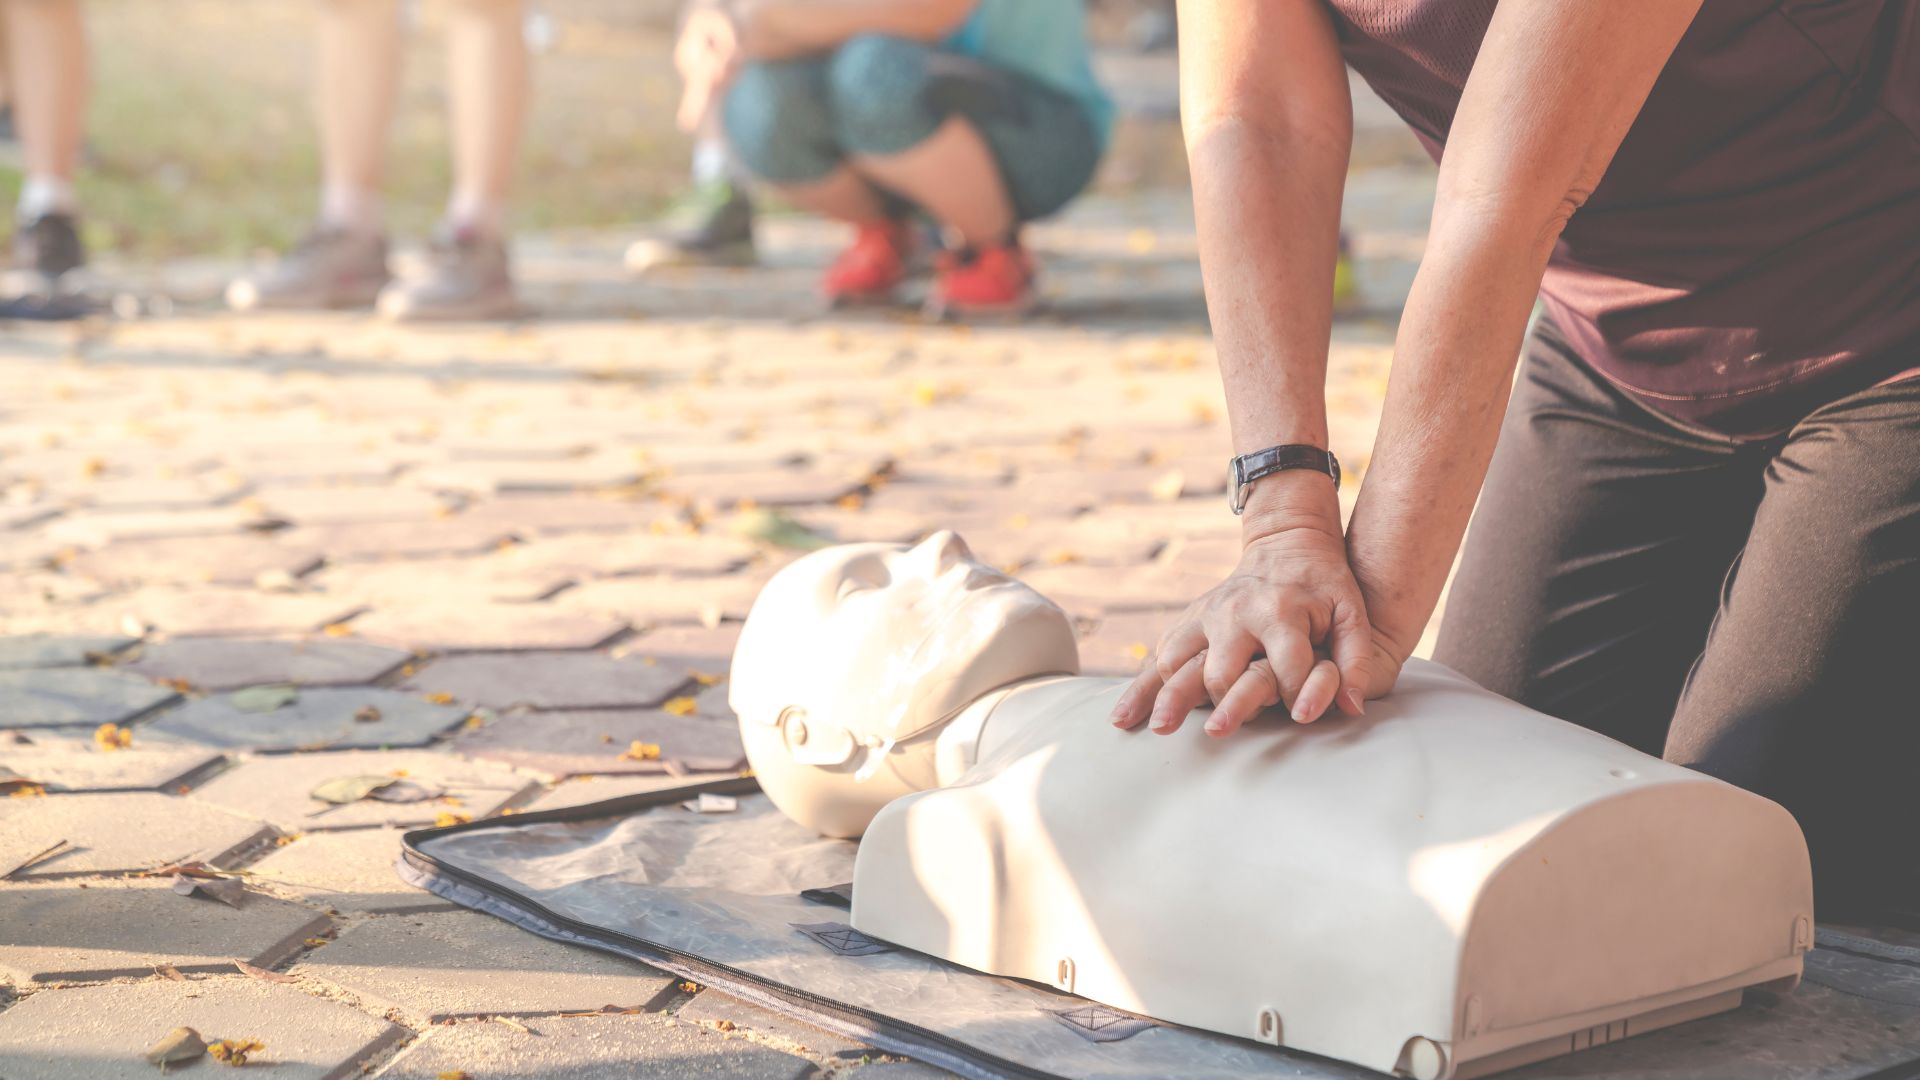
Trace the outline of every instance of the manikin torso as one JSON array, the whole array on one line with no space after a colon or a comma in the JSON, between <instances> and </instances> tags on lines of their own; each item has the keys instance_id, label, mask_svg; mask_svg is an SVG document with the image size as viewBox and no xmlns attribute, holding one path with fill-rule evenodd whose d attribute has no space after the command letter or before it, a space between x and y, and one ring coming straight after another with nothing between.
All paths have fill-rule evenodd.
<instances>
[{"instance_id":1,"label":"manikin torso","mask_svg":"<svg viewBox=\"0 0 1920 1080\"><path fill-rule=\"evenodd\" d=\"M1645 1028L1732 1005L1741 986L1795 978L1812 930L1805 848L1791 819L1775 804L1506 701L1436 664L1409 663L1395 692L1359 717L1297 726L1276 710L1226 738L1207 737L1194 721L1172 736L1114 729L1108 717L1125 680L1072 676L1071 627L1033 594L976 564L946 533L910 550L864 545L818 553L783 571L753 611L735 663L734 693L750 758L768 793L795 819L838 836L865 833L856 868L853 925L865 932L987 972L1028 978L1145 1015L1422 1076L1445 1076L1469 1060L1496 1068L1565 1047L1570 1033L1628 1034L1629 1016ZM837 641L804 663L811 690L751 689L746 680L778 677L768 659L790 619L807 621L821 647L857 626L864 641ZM896 700L904 674L940 690L911 707ZM847 657L892 668L887 679L848 680ZM864 613L839 606L856 591L873 603ZM800 597L835 601L803 615Z\"/></svg>"}]
</instances>

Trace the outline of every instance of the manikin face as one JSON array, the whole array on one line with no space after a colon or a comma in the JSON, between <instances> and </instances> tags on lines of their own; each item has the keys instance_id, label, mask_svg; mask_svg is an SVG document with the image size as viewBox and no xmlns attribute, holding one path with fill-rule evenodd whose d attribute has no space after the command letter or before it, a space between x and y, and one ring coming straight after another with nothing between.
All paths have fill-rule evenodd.
<instances>
[{"instance_id":1,"label":"manikin face","mask_svg":"<svg viewBox=\"0 0 1920 1080\"><path fill-rule=\"evenodd\" d=\"M960 538L944 530L913 546L871 543L838 546L810 554L774 575L755 603L735 651L730 693L752 764L770 794L791 816L805 820L776 790L797 765L808 783L829 783L863 805L891 789L871 810L898 794L930 785L931 771L894 754L897 745L931 743L930 733L967 705L996 688L1039 675L1078 671L1073 629L1065 614L1030 588L977 561Z\"/></svg>"}]
</instances>

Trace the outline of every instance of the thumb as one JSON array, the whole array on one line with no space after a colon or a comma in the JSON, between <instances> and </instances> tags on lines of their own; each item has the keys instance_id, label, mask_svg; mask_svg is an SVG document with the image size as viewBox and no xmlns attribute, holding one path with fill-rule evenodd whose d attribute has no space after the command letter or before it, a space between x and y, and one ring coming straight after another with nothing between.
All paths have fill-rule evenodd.
<instances>
[{"instance_id":1,"label":"thumb","mask_svg":"<svg viewBox=\"0 0 1920 1080\"><path fill-rule=\"evenodd\" d=\"M1343 712L1350 716L1358 716L1364 713L1364 702L1373 684L1372 629L1363 606L1356 598L1337 603L1329 636L1329 654L1341 674L1341 687L1335 699Z\"/></svg>"}]
</instances>

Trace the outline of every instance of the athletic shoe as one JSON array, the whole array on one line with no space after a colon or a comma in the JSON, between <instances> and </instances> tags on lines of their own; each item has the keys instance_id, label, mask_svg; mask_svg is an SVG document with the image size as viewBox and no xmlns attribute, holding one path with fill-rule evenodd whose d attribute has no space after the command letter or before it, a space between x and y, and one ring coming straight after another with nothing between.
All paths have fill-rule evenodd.
<instances>
[{"instance_id":1,"label":"athletic shoe","mask_svg":"<svg viewBox=\"0 0 1920 1080\"><path fill-rule=\"evenodd\" d=\"M318 225L290 251L261 270L233 281L225 292L228 303L234 310L313 310L370 307L390 280L387 244L385 237Z\"/></svg>"},{"instance_id":2,"label":"athletic shoe","mask_svg":"<svg viewBox=\"0 0 1920 1080\"><path fill-rule=\"evenodd\" d=\"M504 239L470 230L441 229L432 240L426 267L418 277L394 282L379 294L378 311L385 317L402 322L490 320L512 317L520 312Z\"/></svg>"},{"instance_id":3,"label":"athletic shoe","mask_svg":"<svg viewBox=\"0 0 1920 1080\"><path fill-rule=\"evenodd\" d=\"M87 261L75 217L64 213L50 213L19 225L13 240L12 265L0 279L0 318L69 319L84 315L91 306L86 297L82 272Z\"/></svg>"},{"instance_id":4,"label":"athletic shoe","mask_svg":"<svg viewBox=\"0 0 1920 1080\"><path fill-rule=\"evenodd\" d=\"M928 313L938 319L954 315L1011 315L1030 311L1036 303L1035 268L1032 257L1015 241L1009 244L944 254L936 269L936 274L927 302Z\"/></svg>"},{"instance_id":5,"label":"athletic shoe","mask_svg":"<svg viewBox=\"0 0 1920 1080\"><path fill-rule=\"evenodd\" d=\"M634 274L669 267L708 266L736 267L753 265L757 260L754 238L754 207L745 188L723 179L694 186L662 216L658 234L633 243L626 252L625 263Z\"/></svg>"},{"instance_id":6,"label":"athletic shoe","mask_svg":"<svg viewBox=\"0 0 1920 1080\"><path fill-rule=\"evenodd\" d=\"M831 306L839 306L891 301L894 290L908 277L910 260L914 246L914 232L909 224L897 220L858 225L853 242L833 261L823 276L820 290Z\"/></svg>"}]
</instances>

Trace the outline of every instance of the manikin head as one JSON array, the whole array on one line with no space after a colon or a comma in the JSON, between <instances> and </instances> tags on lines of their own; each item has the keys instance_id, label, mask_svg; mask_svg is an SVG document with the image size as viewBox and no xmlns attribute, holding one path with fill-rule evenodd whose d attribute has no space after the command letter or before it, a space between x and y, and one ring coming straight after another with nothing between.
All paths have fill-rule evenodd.
<instances>
[{"instance_id":1,"label":"manikin head","mask_svg":"<svg viewBox=\"0 0 1920 1080\"><path fill-rule=\"evenodd\" d=\"M862 543L830 547L805 556L777 573L761 591L742 630L733 659L729 702L738 716L748 759L767 794L787 816L828 836L858 836L882 806L901 795L937 786L933 745L941 729L963 709L998 688L1041 675L1078 673L1077 646L1069 617L1037 592L976 560L961 538L944 530L917 544Z\"/></svg>"}]
</instances>

